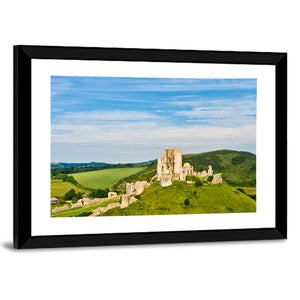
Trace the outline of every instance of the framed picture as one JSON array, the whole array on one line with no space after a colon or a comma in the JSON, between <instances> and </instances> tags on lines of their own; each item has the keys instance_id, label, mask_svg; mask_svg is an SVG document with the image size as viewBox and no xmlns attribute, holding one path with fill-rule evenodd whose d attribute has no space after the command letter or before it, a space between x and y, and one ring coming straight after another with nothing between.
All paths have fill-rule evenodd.
<instances>
[{"instance_id":1,"label":"framed picture","mask_svg":"<svg viewBox=\"0 0 300 300\"><path fill-rule=\"evenodd\" d=\"M279 53L141 49L30 46L14 46L14 248L21 248L117 245L282 239L287 238L287 53Z\"/></svg>"}]
</instances>

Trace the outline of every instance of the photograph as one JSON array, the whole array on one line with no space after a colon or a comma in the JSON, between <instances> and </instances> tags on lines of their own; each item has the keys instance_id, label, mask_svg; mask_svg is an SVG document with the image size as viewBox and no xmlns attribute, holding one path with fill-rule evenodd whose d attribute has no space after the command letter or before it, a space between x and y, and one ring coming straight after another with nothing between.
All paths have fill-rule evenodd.
<instances>
[{"instance_id":1,"label":"photograph","mask_svg":"<svg viewBox=\"0 0 300 300\"><path fill-rule=\"evenodd\" d=\"M51 179L50 218L65 217L90 217L160 215L256 213L256 184L256 120L257 98L257 78L197 78L62 76L52 75L51 80Z\"/></svg>"}]
</instances>

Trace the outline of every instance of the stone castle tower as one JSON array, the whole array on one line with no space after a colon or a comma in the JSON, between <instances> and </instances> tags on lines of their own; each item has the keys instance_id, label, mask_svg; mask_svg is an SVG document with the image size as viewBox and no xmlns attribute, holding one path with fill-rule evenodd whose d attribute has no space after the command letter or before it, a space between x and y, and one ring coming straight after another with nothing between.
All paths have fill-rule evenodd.
<instances>
[{"instance_id":1,"label":"stone castle tower","mask_svg":"<svg viewBox=\"0 0 300 300\"><path fill-rule=\"evenodd\" d=\"M200 172L195 172L192 166L187 162L182 165L182 149L180 148L166 149L165 147L164 152L164 156L157 159L157 172L156 176L161 186L167 186L172 185L172 181L175 180L185 181L187 175L192 175L200 177L207 177L214 174L211 165L208 169L208 172L204 171ZM217 179L220 177L222 181L221 175L212 183L220 183L220 179Z\"/></svg>"},{"instance_id":2,"label":"stone castle tower","mask_svg":"<svg viewBox=\"0 0 300 300\"><path fill-rule=\"evenodd\" d=\"M182 166L182 148L166 149L165 147L164 152L164 156L157 159L157 175L161 185L163 186L167 186L172 184L172 179L179 179L180 175L180 171Z\"/></svg>"},{"instance_id":3,"label":"stone castle tower","mask_svg":"<svg viewBox=\"0 0 300 300\"><path fill-rule=\"evenodd\" d=\"M181 148L167 149L165 147L164 152L164 156L157 159L157 174L158 176L163 175L171 175L178 174L180 173L180 169L182 166L182 150Z\"/></svg>"}]
</instances>

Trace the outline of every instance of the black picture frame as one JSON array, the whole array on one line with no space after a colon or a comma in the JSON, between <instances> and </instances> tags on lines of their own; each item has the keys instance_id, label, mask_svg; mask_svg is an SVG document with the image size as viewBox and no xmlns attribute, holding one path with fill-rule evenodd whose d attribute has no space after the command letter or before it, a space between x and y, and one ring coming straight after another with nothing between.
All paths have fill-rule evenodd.
<instances>
[{"instance_id":1,"label":"black picture frame","mask_svg":"<svg viewBox=\"0 0 300 300\"><path fill-rule=\"evenodd\" d=\"M86 246L123 245L170 243L182 243L224 241L287 239L287 180L278 175L287 173L287 53L254 52L216 51L181 50L106 48L78 47L36 46L18 45L14 47L14 238L14 248L22 249L29 248L71 247ZM31 131L31 81L32 59L85 60L130 61L164 62L191 63L236 64L270 65L275 66L276 100L275 124L276 136L276 158L274 162L276 170L276 182L280 181L280 185L276 183L275 200L275 228L236 229L222 230L204 230L132 233L90 234L32 236L31 229ZM25 189L27 194L22 193Z\"/></svg>"}]
</instances>

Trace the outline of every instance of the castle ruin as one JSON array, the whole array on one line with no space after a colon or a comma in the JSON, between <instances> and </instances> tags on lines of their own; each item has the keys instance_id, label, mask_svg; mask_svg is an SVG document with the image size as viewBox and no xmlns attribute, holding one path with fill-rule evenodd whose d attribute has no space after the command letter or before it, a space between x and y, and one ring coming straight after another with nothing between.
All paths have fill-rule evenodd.
<instances>
[{"instance_id":1,"label":"castle ruin","mask_svg":"<svg viewBox=\"0 0 300 300\"><path fill-rule=\"evenodd\" d=\"M192 175L200 177L204 177L213 176L213 170L211 166L208 167L208 171L195 172L192 166L187 162L182 165L182 149L180 148L166 149L165 147L164 152L164 156L157 159L157 178L161 186L167 186L172 185L172 181L175 180L186 181L186 175ZM221 183L222 181L220 174L216 174L218 175L216 179L213 183Z\"/></svg>"}]
</instances>

